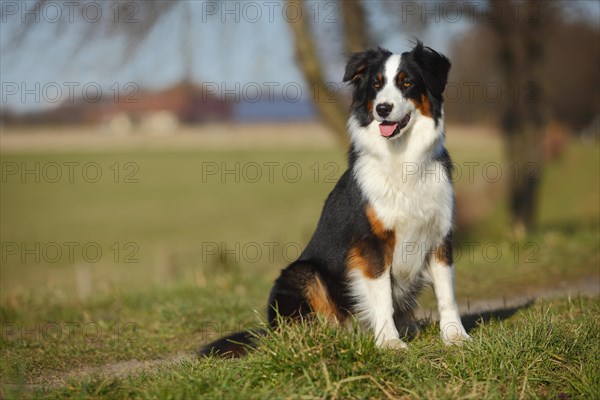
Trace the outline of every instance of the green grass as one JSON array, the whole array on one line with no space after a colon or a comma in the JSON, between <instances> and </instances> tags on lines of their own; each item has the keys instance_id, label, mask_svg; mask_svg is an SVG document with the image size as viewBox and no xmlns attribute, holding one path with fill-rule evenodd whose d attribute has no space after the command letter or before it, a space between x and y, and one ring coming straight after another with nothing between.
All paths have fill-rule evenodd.
<instances>
[{"instance_id":1,"label":"green grass","mask_svg":"<svg viewBox=\"0 0 600 400\"><path fill-rule=\"evenodd\" d=\"M270 258L267 243L275 242L274 261L282 265L293 252L283 255L283 246L292 244L298 247L306 243L315 225L325 198L333 183L324 182L325 164L334 161L341 167L344 159L332 152L274 151L234 151L230 152L202 151L141 151L133 153L66 154L2 154L2 162L47 165L51 163L98 163L104 176L98 183L89 183L79 176L73 184L64 179L57 183L27 181L23 184L16 178L10 178L3 184L1 196L2 240L31 250L37 244L59 243L64 255L52 263L54 253L37 261L31 254L22 262L19 253L8 256L2 264L2 296L23 291L55 289L72 295L76 284L74 266L86 263L83 246L90 243L97 244L104 254L99 261L92 263L92 271L98 291L115 286L140 289L156 283L194 279L217 255L203 254L204 245L216 244L224 250L235 248L236 243L250 251L253 244L258 244L264 255L255 262L259 268L266 267ZM267 177L268 167L263 167L264 178L255 183L229 175L223 179L218 175L202 180L202 167L208 163L225 163L225 168L243 167L251 164L278 163L272 183ZM111 167L115 162L122 166L130 162L138 166L137 183L115 183ZM78 242L72 263L65 243ZM292 174L296 164L303 175L297 183ZM318 179L311 168L316 162L320 171ZM132 254L134 263L124 263L125 256ZM284 175L283 167L290 164L289 177ZM120 248L116 263L114 243ZM236 262L235 255L225 259ZM136 247L125 248L130 243Z\"/></svg>"},{"instance_id":2,"label":"green grass","mask_svg":"<svg viewBox=\"0 0 600 400\"><path fill-rule=\"evenodd\" d=\"M572 397L594 397L593 389L598 387L597 360L598 300L563 301L525 310L502 322L492 320L474 329L474 342L463 349L447 349L438 342L436 328L430 325L412 344L410 352L399 354L375 350L371 339L323 326L298 327L269 338L257 353L239 362L193 361L150 369L141 374L117 379L102 377L72 378L65 374L117 362L159 359L196 349L200 344L263 317L268 291L279 271L310 238L327 195L345 167L344 155L335 150L234 150L230 151L141 149L134 151L51 153L1 153L4 173L8 164L96 163L104 174L97 183L86 182L77 168L72 184L65 175L58 184L9 176L0 183L1 261L0 298L2 396L97 397L188 398L203 394L209 397L272 397L325 396L333 398L403 396L438 397L555 397L564 392ZM527 295L544 289L599 279L599 148L572 143L560 160L548 165L543 178L538 230L518 241L508 234L504 204L505 181L487 183L478 172L472 181L464 178L457 182L458 201L468 213L479 217L460 226L457 241L457 294L460 301ZM449 146L456 162L501 162L497 141L480 140L453 142L449 135ZM231 168L259 164L264 177L256 181L211 175L202 180L202 168L215 163ZM7 244L29 249L56 243L64 253L54 261L47 253L36 260L34 255L8 254ZM90 262L80 249L88 243L103 250L98 262ZM425 307L434 307L430 292L420 300ZM134 164L136 182L123 182ZM71 260L64 243L78 244ZM57 379L72 380L63 388L56 387ZM265 163L275 163L271 180ZM120 173L116 183L113 169L116 162ZM296 181L293 172L299 168L302 177Z\"/></svg>"},{"instance_id":3,"label":"green grass","mask_svg":"<svg viewBox=\"0 0 600 400\"><path fill-rule=\"evenodd\" d=\"M598 398L600 385L600 362L597 356L600 350L600 302L596 299L577 298L541 304L517 311L507 319L492 317L471 324L473 341L461 347L445 347L439 339L436 324L427 324L420 335L409 343L409 351L378 350L372 339L354 331L343 330L321 321L290 326L261 339L258 350L241 360L191 359L150 369L122 377L95 375L68 379L66 387L51 389L34 389L16 386L4 393L9 396L34 396L42 398L281 398L424 398L432 399L483 398Z\"/></svg>"},{"instance_id":4,"label":"green grass","mask_svg":"<svg viewBox=\"0 0 600 400\"><path fill-rule=\"evenodd\" d=\"M194 150L178 151L141 150L134 152L40 154L32 153L2 154L2 163L28 166L73 163L96 163L104 175L97 183L88 183L81 177L82 167L75 168L74 183L68 182L66 167L59 183L34 182L30 174L25 184L16 176L8 176L2 184L0 196L0 230L3 246L11 245L15 255L2 249L0 288L3 299L30 293L58 293L66 297L78 297L78 278L92 276L92 294L109 294L113 289L144 290L154 287L193 281L201 286L207 284L207 274L226 268L252 269L270 279L306 244L317 222L324 200L345 167L344 155L334 151L266 150L210 151ZM475 297L477 293L496 294L511 288L514 280L523 283L515 292L532 285L580 279L597 274L600 212L597 205L600 197L597 148L573 144L562 159L548 166L543 179L539 219L540 230L518 242L508 234L503 190L505 182L490 183L482 179L482 169L476 167L473 180L464 176L457 183L459 219L481 205L486 210L476 221L459 227L457 234L458 272L464 296ZM498 162L500 154L484 141L450 144L456 163L466 170L464 162ZM221 169L222 164L229 169L260 165L263 177L254 183L242 177L253 177L249 168L237 183L235 175L202 177L203 166L216 165ZM127 163L135 165L134 183L123 182L132 170ZM495 283L481 289L480 282L491 275ZM36 249L39 260L31 253L20 254L22 250ZM119 176L115 184L114 163L119 166ZM266 163L273 163L272 180ZM69 252L69 243L74 243L73 258ZM294 182L296 169L302 177ZM103 253L95 260L95 249ZM497 284L504 276L511 280ZM56 247L62 254L56 258Z\"/></svg>"}]
</instances>

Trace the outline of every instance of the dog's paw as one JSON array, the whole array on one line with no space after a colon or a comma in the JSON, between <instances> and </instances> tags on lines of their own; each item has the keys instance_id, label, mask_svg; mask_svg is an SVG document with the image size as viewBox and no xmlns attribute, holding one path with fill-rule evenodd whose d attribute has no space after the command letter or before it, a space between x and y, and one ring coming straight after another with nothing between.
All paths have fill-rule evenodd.
<instances>
[{"instance_id":1,"label":"dog's paw","mask_svg":"<svg viewBox=\"0 0 600 400\"><path fill-rule=\"evenodd\" d=\"M452 321L440 323L440 334L443 341L447 346L454 345L461 345L466 342L472 340L465 330L460 321L456 322Z\"/></svg>"},{"instance_id":2,"label":"dog's paw","mask_svg":"<svg viewBox=\"0 0 600 400\"><path fill-rule=\"evenodd\" d=\"M379 346L383 349L404 350L409 348L408 347L406 343L400 339L393 339L389 340L386 340Z\"/></svg>"}]
</instances>

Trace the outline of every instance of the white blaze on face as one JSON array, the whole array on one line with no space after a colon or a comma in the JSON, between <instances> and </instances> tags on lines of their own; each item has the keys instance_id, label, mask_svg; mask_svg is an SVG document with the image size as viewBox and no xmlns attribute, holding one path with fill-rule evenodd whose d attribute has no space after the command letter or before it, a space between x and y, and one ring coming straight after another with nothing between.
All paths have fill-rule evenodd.
<instances>
[{"instance_id":1,"label":"white blaze on face","mask_svg":"<svg viewBox=\"0 0 600 400\"><path fill-rule=\"evenodd\" d=\"M392 106L390 114L384 118L378 115L377 112L374 112L375 119L380 122L384 120L399 122L407 114L411 112L411 106L414 108L411 102L405 99L396 84L396 78L398 73L401 60L401 56L398 54L394 54L389 57L384 66L385 86L377 93L375 100L375 110L378 104L388 104Z\"/></svg>"}]
</instances>

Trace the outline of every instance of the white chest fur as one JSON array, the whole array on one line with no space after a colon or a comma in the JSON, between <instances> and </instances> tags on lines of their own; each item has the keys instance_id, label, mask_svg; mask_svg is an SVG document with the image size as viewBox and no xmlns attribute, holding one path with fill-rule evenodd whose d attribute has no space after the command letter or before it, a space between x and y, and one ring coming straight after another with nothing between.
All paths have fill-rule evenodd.
<instances>
[{"instance_id":1,"label":"white chest fur","mask_svg":"<svg viewBox=\"0 0 600 400\"><path fill-rule=\"evenodd\" d=\"M411 137L402 138L407 140L398 144L384 141L375 151L361 151L354 167L354 174L365 196L385 228L395 231L396 242L392 262L392 273L398 283L409 286L412 282L420 277L426 257L441 243L452 228L453 198L453 191L451 183L442 163L431 156L442 150L443 140L441 133L430 127L425 127L431 134L418 137L413 129ZM381 141L380 136L373 139Z\"/></svg>"}]
</instances>

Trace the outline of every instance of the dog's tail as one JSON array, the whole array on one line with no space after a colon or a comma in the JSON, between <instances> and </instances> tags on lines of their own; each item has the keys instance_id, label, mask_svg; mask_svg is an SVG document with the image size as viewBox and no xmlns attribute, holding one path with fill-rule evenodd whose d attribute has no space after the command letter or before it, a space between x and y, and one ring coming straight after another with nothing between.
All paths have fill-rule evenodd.
<instances>
[{"instance_id":1,"label":"dog's tail","mask_svg":"<svg viewBox=\"0 0 600 400\"><path fill-rule=\"evenodd\" d=\"M224 358L235 358L244 356L251 349L256 347L256 342L259 337L264 335L268 332L263 329L258 330L251 330L234 333L210 343L201 348L197 353L201 357L207 357L212 355Z\"/></svg>"}]
</instances>

